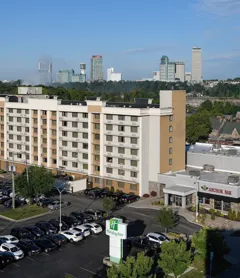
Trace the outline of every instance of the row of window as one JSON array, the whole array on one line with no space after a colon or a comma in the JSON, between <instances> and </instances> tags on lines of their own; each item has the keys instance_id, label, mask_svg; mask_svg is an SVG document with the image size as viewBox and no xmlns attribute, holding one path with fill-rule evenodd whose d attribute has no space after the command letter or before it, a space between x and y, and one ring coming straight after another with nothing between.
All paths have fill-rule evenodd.
<instances>
[{"instance_id":1,"label":"row of window","mask_svg":"<svg viewBox=\"0 0 240 278\"><path fill-rule=\"evenodd\" d=\"M78 158L79 155L81 155L76 152L71 152L71 157L74 158ZM87 153L83 153L82 155L82 159L87 160L88 158L88 154ZM68 157L68 151L62 151L62 156L67 157Z\"/></svg>"},{"instance_id":2,"label":"row of window","mask_svg":"<svg viewBox=\"0 0 240 278\"><path fill-rule=\"evenodd\" d=\"M138 165L138 161L136 160L130 160L130 165L133 167L137 167ZM125 159L119 158L118 159L118 164L121 165L125 165ZM107 163L111 163L113 162L113 158L111 157L106 157L106 161Z\"/></svg>"},{"instance_id":3,"label":"row of window","mask_svg":"<svg viewBox=\"0 0 240 278\"><path fill-rule=\"evenodd\" d=\"M42 160L45 164L46 163L48 162L48 159L45 157L43 157ZM57 159L51 159L52 164L57 164ZM34 162L38 162L38 156L34 156L33 158Z\"/></svg>"},{"instance_id":4,"label":"row of window","mask_svg":"<svg viewBox=\"0 0 240 278\"><path fill-rule=\"evenodd\" d=\"M22 141L23 137L25 142L29 142L29 136L25 136L17 135L16 138L17 141ZM9 134L9 138L10 140L14 140L14 135L13 134Z\"/></svg>"},{"instance_id":5,"label":"row of window","mask_svg":"<svg viewBox=\"0 0 240 278\"><path fill-rule=\"evenodd\" d=\"M81 125L82 123L82 128L88 128L88 122L78 123L80 122L74 122L62 121L62 126L64 127L70 127L69 125L71 124L72 129L73 128L78 128L80 123Z\"/></svg>"},{"instance_id":6,"label":"row of window","mask_svg":"<svg viewBox=\"0 0 240 278\"><path fill-rule=\"evenodd\" d=\"M118 120L121 121L125 121L126 116L122 115L118 115ZM135 121L134 122L138 121L138 117L136 116L130 116L131 121ZM107 114L106 117L107 120L113 120L113 115L109 114Z\"/></svg>"},{"instance_id":7,"label":"row of window","mask_svg":"<svg viewBox=\"0 0 240 278\"><path fill-rule=\"evenodd\" d=\"M69 143L71 144L72 148L77 148L81 145L78 144L82 144L81 148L84 149L88 149L88 143L84 143L72 142L62 141L62 146L67 147L69 147Z\"/></svg>"},{"instance_id":8,"label":"row of window","mask_svg":"<svg viewBox=\"0 0 240 278\"><path fill-rule=\"evenodd\" d=\"M129 128L129 127L123 126L125 125L118 125L118 130L119 132L123 132L127 131L127 128ZM130 126L130 127L130 132L134 133L138 133L138 127L134 126ZM109 131L113 131L113 125L111 124L106 124L106 130Z\"/></svg>"},{"instance_id":9,"label":"row of window","mask_svg":"<svg viewBox=\"0 0 240 278\"><path fill-rule=\"evenodd\" d=\"M29 114L29 110L27 109L16 109L16 110L17 113L20 114L22 113ZM11 108L9 108L8 111L10 113L14 113L14 111L15 109Z\"/></svg>"},{"instance_id":10,"label":"row of window","mask_svg":"<svg viewBox=\"0 0 240 278\"><path fill-rule=\"evenodd\" d=\"M22 144L18 144L16 145L18 150L23 150L24 146ZM14 144L13 143L9 143L9 146L7 146L11 149L15 148L14 147ZM29 146L27 145L25 145L25 151L29 151Z\"/></svg>"},{"instance_id":11,"label":"row of window","mask_svg":"<svg viewBox=\"0 0 240 278\"><path fill-rule=\"evenodd\" d=\"M17 122L20 123L24 123L28 124L29 122L29 118L27 118L17 117ZM9 122L13 122L15 117L9 116L8 119Z\"/></svg>"},{"instance_id":12,"label":"row of window","mask_svg":"<svg viewBox=\"0 0 240 278\"><path fill-rule=\"evenodd\" d=\"M62 135L63 137L67 137L69 135L67 134L72 134L72 137L75 138L79 138L79 133L77 132L72 132L62 131ZM88 139L88 133L82 133L82 138L84 139Z\"/></svg>"},{"instance_id":13,"label":"row of window","mask_svg":"<svg viewBox=\"0 0 240 278\"><path fill-rule=\"evenodd\" d=\"M134 171L130 171L130 175L132 178L136 178L138 177L138 173ZM121 169L118 169L118 175L123 176L125 176L125 170ZM108 174L112 174L113 172L113 168L111 168L107 167L106 170L106 171Z\"/></svg>"},{"instance_id":14,"label":"row of window","mask_svg":"<svg viewBox=\"0 0 240 278\"><path fill-rule=\"evenodd\" d=\"M119 189L124 189L125 187L125 183L123 182L118 182L117 185ZM137 184L130 184L130 190L132 191L136 191L137 189ZM106 180L106 186L110 187L113 186L113 181L111 180ZM96 184L100 184L100 178L94 178L95 185Z\"/></svg>"},{"instance_id":15,"label":"row of window","mask_svg":"<svg viewBox=\"0 0 240 278\"><path fill-rule=\"evenodd\" d=\"M130 149L130 154L136 156L138 155L138 150L136 149ZM126 148L118 147L118 153L121 154L125 154L125 152ZM113 152L113 147L111 146L106 146L106 152L110 153Z\"/></svg>"},{"instance_id":16,"label":"row of window","mask_svg":"<svg viewBox=\"0 0 240 278\"><path fill-rule=\"evenodd\" d=\"M22 159L23 157L24 156L20 153L16 154L16 156L18 159ZM28 160L29 160L29 154L25 154L25 159ZM13 152L9 152L9 157L13 157Z\"/></svg>"},{"instance_id":17,"label":"row of window","mask_svg":"<svg viewBox=\"0 0 240 278\"><path fill-rule=\"evenodd\" d=\"M62 162L62 166L67 167L70 165L70 163L73 168L78 168L79 163L75 162L72 162L72 163L71 162L67 161L63 160ZM83 164L83 168L84 170L88 170L88 164Z\"/></svg>"},{"instance_id":18,"label":"row of window","mask_svg":"<svg viewBox=\"0 0 240 278\"><path fill-rule=\"evenodd\" d=\"M72 112L62 112L62 116L65 117L67 117L70 113L73 118L76 118L80 115L78 114L82 114L82 118L88 118L88 113L84 113Z\"/></svg>"},{"instance_id":19,"label":"row of window","mask_svg":"<svg viewBox=\"0 0 240 278\"><path fill-rule=\"evenodd\" d=\"M125 143L127 138L128 141L128 138L122 136L118 136L118 142L121 143ZM138 144L138 138L131 137L130 139L130 143L133 144ZM106 135L106 141L111 141L112 143L113 139L113 136L111 135Z\"/></svg>"}]
</instances>

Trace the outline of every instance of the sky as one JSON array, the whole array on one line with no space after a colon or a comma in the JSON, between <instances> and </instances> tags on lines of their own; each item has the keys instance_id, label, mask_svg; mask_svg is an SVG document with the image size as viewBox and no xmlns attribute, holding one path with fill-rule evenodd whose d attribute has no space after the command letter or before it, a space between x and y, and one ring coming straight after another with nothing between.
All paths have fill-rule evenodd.
<instances>
[{"instance_id":1,"label":"sky","mask_svg":"<svg viewBox=\"0 0 240 278\"><path fill-rule=\"evenodd\" d=\"M191 71L191 49L195 46L201 47L203 52L203 79L216 79L240 77L240 0L123 0L119 1L109 0L43 0L39 1L21 0L0 0L0 15L0 80L8 79L22 79L27 83L37 82L37 68L39 59L49 59L53 64L53 80L58 70L64 68L74 69L78 74L80 61L87 64L88 79L90 70L90 59L92 55L103 55L103 63L105 76L108 67L114 67L116 72L122 72L124 80L134 80L142 78L152 78L152 71L159 70L160 57L165 54L172 60L185 60L186 71Z\"/></svg>"}]
</instances>

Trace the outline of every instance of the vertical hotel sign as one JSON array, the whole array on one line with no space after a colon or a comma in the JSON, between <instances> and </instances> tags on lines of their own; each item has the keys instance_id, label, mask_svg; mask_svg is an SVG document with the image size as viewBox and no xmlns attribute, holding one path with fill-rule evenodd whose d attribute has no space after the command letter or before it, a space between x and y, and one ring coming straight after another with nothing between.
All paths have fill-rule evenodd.
<instances>
[{"instance_id":1,"label":"vertical hotel sign","mask_svg":"<svg viewBox=\"0 0 240 278\"><path fill-rule=\"evenodd\" d=\"M114 218L113 218L109 220L106 220L106 233L109 237L109 249L110 261L116 263L120 263L122 259L123 255L123 240L127 238L127 224L123 223L122 219Z\"/></svg>"}]
</instances>

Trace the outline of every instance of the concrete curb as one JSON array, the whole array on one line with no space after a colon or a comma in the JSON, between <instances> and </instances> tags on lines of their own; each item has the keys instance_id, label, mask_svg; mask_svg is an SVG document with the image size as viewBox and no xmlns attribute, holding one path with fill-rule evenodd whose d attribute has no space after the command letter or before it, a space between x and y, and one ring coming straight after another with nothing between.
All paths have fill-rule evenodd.
<instances>
[{"instance_id":1,"label":"concrete curb","mask_svg":"<svg viewBox=\"0 0 240 278\"><path fill-rule=\"evenodd\" d=\"M47 215L52 213L52 211L48 211L48 212L41 214L36 215L34 216L19 220L15 220L11 218L10 218L0 215L0 219L2 219L12 222L20 223L25 221L33 219Z\"/></svg>"}]
</instances>

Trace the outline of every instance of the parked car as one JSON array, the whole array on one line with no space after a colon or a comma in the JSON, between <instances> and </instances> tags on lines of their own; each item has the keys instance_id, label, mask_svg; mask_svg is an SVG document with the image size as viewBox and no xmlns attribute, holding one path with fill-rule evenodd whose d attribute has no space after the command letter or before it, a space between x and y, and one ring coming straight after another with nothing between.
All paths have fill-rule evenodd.
<instances>
[{"instance_id":1,"label":"parked car","mask_svg":"<svg viewBox=\"0 0 240 278\"><path fill-rule=\"evenodd\" d=\"M60 208L60 207L64 208L62 207L66 207L70 205L70 202L61 202L58 200L56 200L54 201L48 205L48 208L52 210L55 210Z\"/></svg>"},{"instance_id":2,"label":"parked car","mask_svg":"<svg viewBox=\"0 0 240 278\"><path fill-rule=\"evenodd\" d=\"M7 243L15 244L19 242L19 241L15 236L9 235L2 235L4 236L0 236L0 240L3 240Z\"/></svg>"},{"instance_id":3,"label":"parked car","mask_svg":"<svg viewBox=\"0 0 240 278\"><path fill-rule=\"evenodd\" d=\"M41 229L36 226L27 226L22 228L25 229L31 233L35 238L38 238L44 235L45 234Z\"/></svg>"},{"instance_id":4,"label":"parked car","mask_svg":"<svg viewBox=\"0 0 240 278\"><path fill-rule=\"evenodd\" d=\"M81 226L84 226L91 230L92 233L97 234L101 233L103 230L101 226L99 224L95 223L86 223Z\"/></svg>"},{"instance_id":5,"label":"parked car","mask_svg":"<svg viewBox=\"0 0 240 278\"><path fill-rule=\"evenodd\" d=\"M77 225L76 227L69 229L72 230L80 232L83 236L85 238L91 235L91 230L87 227L83 225Z\"/></svg>"},{"instance_id":6,"label":"parked car","mask_svg":"<svg viewBox=\"0 0 240 278\"><path fill-rule=\"evenodd\" d=\"M0 198L0 204L4 204L6 202L11 199L11 197L3 195L1 195Z\"/></svg>"},{"instance_id":7,"label":"parked car","mask_svg":"<svg viewBox=\"0 0 240 278\"><path fill-rule=\"evenodd\" d=\"M159 250L160 244L156 242L152 241L151 241L146 237L135 237L133 238L129 238L126 240L127 246L134 247L143 250L151 250L149 249L155 250Z\"/></svg>"},{"instance_id":8,"label":"parked car","mask_svg":"<svg viewBox=\"0 0 240 278\"><path fill-rule=\"evenodd\" d=\"M8 208L11 208L12 206L12 199L7 200L5 203L4 201L4 206ZM23 202L19 201L21 200L15 199L15 208L19 207L23 205Z\"/></svg>"},{"instance_id":9,"label":"parked car","mask_svg":"<svg viewBox=\"0 0 240 278\"><path fill-rule=\"evenodd\" d=\"M68 225L69 227L73 227L79 225L81 225L82 221L77 219L76 218L72 216L68 216L62 215L61 217L61 221L62 221ZM60 220L60 217L58 217L58 220Z\"/></svg>"},{"instance_id":10,"label":"parked car","mask_svg":"<svg viewBox=\"0 0 240 278\"><path fill-rule=\"evenodd\" d=\"M94 220L99 220L103 217L103 213L99 210L87 209L89 210L85 210L84 213L90 215L92 217L93 217Z\"/></svg>"},{"instance_id":11,"label":"parked car","mask_svg":"<svg viewBox=\"0 0 240 278\"><path fill-rule=\"evenodd\" d=\"M46 207L54 201L53 199L49 198L42 198L38 200L37 205L42 207Z\"/></svg>"},{"instance_id":12,"label":"parked car","mask_svg":"<svg viewBox=\"0 0 240 278\"><path fill-rule=\"evenodd\" d=\"M6 252L10 252L13 256L15 260L18 260L23 258L24 256L24 254L22 250L16 246L17 245L6 243L2 243L0 247L0 251Z\"/></svg>"},{"instance_id":13,"label":"parked car","mask_svg":"<svg viewBox=\"0 0 240 278\"><path fill-rule=\"evenodd\" d=\"M28 230L21 228L14 228L12 229L10 234L14 236L19 239L27 238L29 239L33 239L35 238Z\"/></svg>"},{"instance_id":14,"label":"parked car","mask_svg":"<svg viewBox=\"0 0 240 278\"><path fill-rule=\"evenodd\" d=\"M10 186L5 186L0 190L2 194L2 195L9 196L10 196L10 195L12 191L12 187Z\"/></svg>"},{"instance_id":15,"label":"parked car","mask_svg":"<svg viewBox=\"0 0 240 278\"><path fill-rule=\"evenodd\" d=\"M118 191L120 192L113 192L112 196L113 200L117 201L121 199L121 196L125 195L123 194L125 193Z\"/></svg>"},{"instance_id":16,"label":"parked car","mask_svg":"<svg viewBox=\"0 0 240 278\"><path fill-rule=\"evenodd\" d=\"M140 197L134 194L125 194L123 195L122 195L120 200L124 203L130 203L136 201L140 199Z\"/></svg>"},{"instance_id":17,"label":"parked car","mask_svg":"<svg viewBox=\"0 0 240 278\"><path fill-rule=\"evenodd\" d=\"M82 221L82 223L92 222L93 221L93 217L85 213L76 211L75 212L71 212L70 215L71 216L75 217L77 220Z\"/></svg>"},{"instance_id":18,"label":"parked car","mask_svg":"<svg viewBox=\"0 0 240 278\"><path fill-rule=\"evenodd\" d=\"M153 242L159 243L160 245L164 242L168 242L170 241L164 234L158 233L148 233L146 236L148 240L152 241Z\"/></svg>"},{"instance_id":19,"label":"parked car","mask_svg":"<svg viewBox=\"0 0 240 278\"><path fill-rule=\"evenodd\" d=\"M17 245L23 252L25 256L30 256L38 254L41 252L41 248L36 245L32 240L28 239L24 239L20 240L17 244Z\"/></svg>"},{"instance_id":20,"label":"parked car","mask_svg":"<svg viewBox=\"0 0 240 278\"><path fill-rule=\"evenodd\" d=\"M60 230L60 226L58 225L60 225L60 221L57 219L52 219L47 222L49 223L53 226L59 231ZM63 221L61 221L62 226L61 227L62 230L67 230L71 227L69 226Z\"/></svg>"},{"instance_id":21,"label":"parked car","mask_svg":"<svg viewBox=\"0 0 240 278\"><path fill-rule=\"evenodd\" d=\"M66 237L61 234L48 234L50 235L46 235L42 238L45 238L51 241L59 247L60 247L68 242Z\"/></svg>"},{"instance_id":22,"label":"parked car","mask_svg":"<svg viewBox=\"0 0 240 278\"><path fill-rule=\"evenodd\" d=\"M69 242L70 241L72 243L78 242L82 240L83 240L83 236L81 232L73 230L68 230L66 231L62 231L61 234L67 238Z\"/></svg>"},{"instance_id":23,"label":"parked car","mask_svg":"<svg viewBox=\"0 0 240 278\"><path fill-rule=\"evenodd\" d=\"M40 246L41 251L45 252L46 253L53 251L57 249L57 245L55 244L51 241L47 239L43 238L42 239L38 239L34 240L34 242L39 248Z\"/></svg>"},{"instance_id":24,"label":"parked car","mask_svg":"<svg viewBox=\"0 0 240 278\"><path fill-rule=\"evenodd\" d=\"M48 222L44 221L39 221L41 222L38 222L34 225L41 229L44 233L48 235L49 234L56 234L58 231L59 230Z\"/></svg>"},{"instance_id":25,"label":"parked car","mask_svg":"<svg viewBox=\"0 0 240 278\"><path fill-rule=\"evenodd\" d=\"M88 196L91 198L95 199L100 198L102 193L104 190L105 189L96 189L98 190L93 190L88 193Z\"/></svg>"},{"instance_id":26,"label":"parked car","mask_svg":"<svg viewBox=\"0 0 240 278\"><path fill-rule=\"evenodd\" d=\"M104 198L106 198L104 197L109 198L113 196L113 192L105 189L101 192L101 196L99 197Z\"/></svg>"},{"instance_id":27,"label":"parked car","mask_svg":"<svg viewBox=\"0 0 240 278\"><path fill-rule=\"evenodd\" d=\"M0 252L0 269L2 269L7 265L14 261L14 258L12 254L8 252Z\"/></svg>"},{"instance_id":28,"label":"parked car","mask_svg":"<svg viewBox=\"0 0 240 278\"><path fill-rule=\"evenodd\" d=\"M94 190L96 190L96 188L87 188L89 189L85 189L84 192L85 196L86 195L90 194L88 193Z\"/></svg>"}]
</instances>

